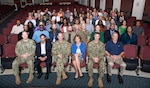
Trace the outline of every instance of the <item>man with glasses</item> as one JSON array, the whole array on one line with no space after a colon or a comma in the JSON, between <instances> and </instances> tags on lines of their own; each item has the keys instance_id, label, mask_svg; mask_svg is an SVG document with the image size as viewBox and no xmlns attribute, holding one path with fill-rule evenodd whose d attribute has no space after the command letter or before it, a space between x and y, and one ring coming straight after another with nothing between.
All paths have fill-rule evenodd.
<instances>
[{"instance_id":1,"label":"man with glasses","mask_svg":"<svg viewBox=\"0 0 150 88\"><path fill-rule=\"evenodd\" d=\"M32 37L33 41L34 39L36 43L39 43L40 41L40 35L43 34L45 35L48 40L49 38L49 32L46 30L44 30L44 23L43 22L39 22L39 30L35 31Z\"/></svg>"}]
</instances>

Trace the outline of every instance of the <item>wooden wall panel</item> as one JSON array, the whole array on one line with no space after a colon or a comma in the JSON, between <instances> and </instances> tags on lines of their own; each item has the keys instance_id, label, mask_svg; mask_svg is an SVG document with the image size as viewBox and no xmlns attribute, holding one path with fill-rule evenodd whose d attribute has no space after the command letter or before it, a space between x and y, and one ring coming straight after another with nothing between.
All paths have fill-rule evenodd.
<instances>
[{"instance_id":1,"label":"wooden wall panel","mask_svg":"<svg viewBox=\"0 0 150 88\"><path fill-rule=\"evenodd\" d=\"M105 9L109 9L112 10L113 6L113 0L106 0L106 5Z\"/></svg>"},{"instance_id":2,"label":"wooden wall panel","mask_svg":"<svg viewBox=\"0 0 150 88\"><path fill-rule=\"evenodd\" d=\"M144 13L145 16L150 16L150 0L146 0L145 4Z\"/></svg>"},{"instance_id":3,"label":"wooden wall panel","mask_svg":"<svg viewBox=\"0 0 150 88\"><path fill-rule=\"evenodd\" d=\"M133 1L135 0L121 0L121 6L120 10L126 12L128 12L132 13Z\"/></svg>"},{"instance_id":4,"label":"wooden wall panel","mask_svg":"<svg viewBox=\"0 0 150 88\"><path fill-rule=\"evenodd\" d=\"M95 8L98 9L100 8L100 0L95 0Z\"/></svg>"}]
</instances>

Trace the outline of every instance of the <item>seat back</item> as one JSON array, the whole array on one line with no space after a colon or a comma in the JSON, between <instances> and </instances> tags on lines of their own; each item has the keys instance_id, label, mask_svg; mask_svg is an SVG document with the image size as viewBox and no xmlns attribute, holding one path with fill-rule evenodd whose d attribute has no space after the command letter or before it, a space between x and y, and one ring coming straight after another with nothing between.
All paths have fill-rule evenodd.
<instances>
[{"instance_id":1,"label":"seat back","mask_svg":"<svg viewBox=\"0 0 150 88\"><path fill-rule=\"evenodd\" d=\"M150 60L150 46L143 46L142 48L141 46L140 55L140 56L142 60Z\"/></svg>"},{"instance_id":2,"label":"seat back","mask_svg":"<svg viewBox=\"0 0 150 88\"><path fill-rule=\"evenodd\" d=\"M9 34L8 41L10 43L16 44L18 41L18 34L11 34L10 36Z\"/></svg>"},{"instance_id":3,"label":"seat back","mask_svg":"<svg viewBox=\"0 0 150 88\"><path fill-rule=\"evenodd\" d=\"M142 48L141 46L140 57L142 60L141 67L142 65L141 71L148 72L150 73L150 52L149 54L150 50L150 46L143 46Z\"/></svg>"},{"instance_id":4,"label":"seat back","mask_svg":"<svg viewBox=\"0 0 150 88\"><path fill-rule=\"evenodd\" d=\"M130 59L128 58L133 59L137 58L137 50L138 50L136 45L128 44L129 45L124 45L124 58L127 58Z\"/></svg>"},{"instance_id":5,"label":"seat back","mask_svg":"<svg viewBox=\"0 0 150 88\"><path fill-rule=\"evenodd\" d=\"M8 36L10 35L11 30L5 29L6 30L2 30L2 34Z\"/></svg>"},{"instance_id":6,"label":"seat back","mask_svg":"<svg viewBox=\"0 0 150 88\"><path fill-rule=\"evenodd\" d=\"M150 29L145 29L144 32L145 36L150 37Z\"/></svg>"},{"instance_id":7,"label":"seat back","mask_svg":"<svg viewBox=\"0 0 150 88\"><path fill-rule=\"evenodd\" d=\"M150 36L148 39L148 46L150 46Z\"/></svg>"},{"instance_id":8,"label":"seat back","mask_svg":"<svg viewBox=\"0 0 150 88\"><path fill-rule=\"evenodd\" d=\"M2 57L5 58L9 58L10 57L11 58L16 57L15 50L15 48L16 44L5 44L3 47L3 53Z\"/></svg>"},{"instance_id":9,"label":"seat back","mask_svg":"<svg viewBox=\"0 0 150 88\"><path fill-rule=\"evenodd\" d=\"M148 37L144 36L139 35L138 37L137 35L137 46L145 46L146 44L147 38Z\"/></svg>"},{"instance_id":10,"label":"seat back","mask_svg":"<svg viewBox=\"0 0 150 88\"><path fill-rule=\"evenodd\" d=\"M0 35L0 45L3 45L7 43L7 36L5 35Z\"/></svg>"}]
</instances>

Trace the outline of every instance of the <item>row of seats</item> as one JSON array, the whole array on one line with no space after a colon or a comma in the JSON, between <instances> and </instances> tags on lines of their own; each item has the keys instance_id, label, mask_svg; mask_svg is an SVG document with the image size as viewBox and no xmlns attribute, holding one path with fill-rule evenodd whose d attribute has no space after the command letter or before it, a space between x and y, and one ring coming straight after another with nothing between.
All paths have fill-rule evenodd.
<instances>
[{"instance_id":1,"label":"row of seats","mask_svg":"<svg viewBox=\"0 0 150 88\"><path fill-rule=\"evenodd\" d=\"M128 44L129 45L124 45L124 58L123 58L127 65L126 69L129 70L135 70L139 68L140 70L140 67L142 71L146 72L150 72L150 56L149 54L150 50L150 46L142 46L140 50L140 54L138 56L137 49L138 49L136 45ZM12 62L16 56L15 52L15 48L16 44L14 44L8 43L10 44L5 44L3 47L3 54L1 55L2 61L2 66L3 64L4 68L7 68L7 66L5 66L9 64L11 67ZM88 55L87 55L82 63L81 62L81 67L86 67L86 70L88 70L87 67L88 59ZM68 61L65 65L65 67L69 65L70 65L70 69L68 70L71 70L72 65L71 60L71 56L70 58L69 56ZM98 68L99 67L98 64L94 64L93 66L94 68ZM22 64L19 66L23 67L27 67L27 65L26 64ZM56 62L53 62L53 68L57 67L56 66ZM41 62L41 66L45 66L46 65L44 61L42 64ZM114 65L114 68L118 68L119 67L118 65ZM9 61L8 64L4 63L4 61L8 61L9 59ZM12 60L10 62L9 58L10 59ZM9 68L11 68L10 66Z\"/></svg>"},{"instance_id":2,"label":"row of seats","mask_svg":"<svg viewBox=\"0 0 150 88\"><path fill-rule=\"evenodd\" d=\"M6 16L11 12L15 10L15 7L10 5L0 5L0 19L4 18Z\"/></svg>"},{"instance_id":3,"label":"row of seats","mask_svg":"<svg viewBox=\"0 0 150 88\"><path fill-rule=\"evenodd\" d=\"M4 33L5 34L1 34L0 37L1 42L0 40L0 45L3 45L7 43L11 43L16 44L18 41L18 35L16 34L10 34L8 35ZM137 36L137 46L148 46L146 45L150 46L150 37L144 36ZM150 31L150 30L149 29L149 31Z\"/></svg>"}]
</instances>

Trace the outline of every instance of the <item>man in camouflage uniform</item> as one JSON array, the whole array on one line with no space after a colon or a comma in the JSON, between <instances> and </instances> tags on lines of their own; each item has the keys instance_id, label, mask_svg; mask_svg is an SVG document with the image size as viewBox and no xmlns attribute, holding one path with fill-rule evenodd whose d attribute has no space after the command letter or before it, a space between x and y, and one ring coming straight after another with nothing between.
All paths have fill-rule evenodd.
<instances>
[{"instance_id":1,"label":"man in camouflage uniform","mask_svg":"<svg viewBox=\"0 0 150 88\"><path fill-rule=\"evenodd\" d=\"M19 73L19 65L23 63L27 63L28 64L29 72L30 73L29 76L28 81L27 79L26 83L31 83L34 77L33 75L34 71L34 60L35 50L36 46L34 41L30 39L28 39L28 33L24 31L23 33L22 31L22 37L23 39L17 42L16 46L15 51L17 57L16 58L13 62L12 65L13 70L16 80L16 84L19 85L21 83Z\"/></svg>"},{"instance_id":2,"label":"man in camouflage uniform","mask_svg":"<svg viewBox=\"0 0 150 88\"><path fill-rule=\"evenodd\" d=\"M85 23L82 23L81 26L81 31L80 29L77 33L77 35L81 36L81 41L83 41L86 45L90 40L90 35L89 31L86 30L86 26Z\"/></svg>"},{"instance_id":3,"label":"man in camouflage uniform","mask_svg":"<svg viewBox=\"0 0 150 88\"><path fill-rule=\"evenodd\" d=\"M70 45L67 41L63 40L64 37L62 33L58 33L58 41L56 41L53 45L52 50L52 54L54 58L54 60L56 63L56 68L57 76L56 85L59 85L61 82L61 76L62 74L62 79L67 79L67 76L64 69L64 64L68 61L68 57L71 51Z\"/></svg>"},{"instance_id":4,"label":"man in camouflage uniform","mask_svg":"<svg viewBox=\"0 0 150 88\"><path fill-rule=\"evenodd\" d=\"M98 82L98 86L101 88L103 87L102 77L104 76L105 68L104 58L103 60L104 56L104 52L105 52L104 48L104 44L103 43L99 41L100 36L99 33L95 33L94 38L94 40L89 43L87 49L89 58L88 67L88 73L90 78L88 84L89 87L92 87L94 79L93 81L93 64L95 63L99 64L99 72L98 70L99 75Z\"/></svg>"}]
</instances>

